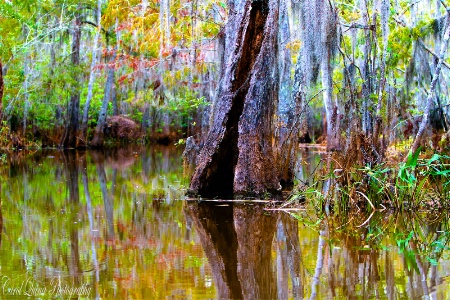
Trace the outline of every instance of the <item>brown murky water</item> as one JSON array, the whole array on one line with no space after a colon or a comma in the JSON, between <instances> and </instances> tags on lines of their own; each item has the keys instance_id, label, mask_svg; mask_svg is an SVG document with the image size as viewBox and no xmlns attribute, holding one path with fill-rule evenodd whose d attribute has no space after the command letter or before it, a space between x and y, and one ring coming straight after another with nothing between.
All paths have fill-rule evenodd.
<instances>
[{"instance_id":1,"label":"brown murky water","mask_svg":"<svg viewBox=\"0 0 450 300\"><path fill-rule=\"evenodd\" d=\"M7 163L0 166L1 191L0 224L0 299L133 299L205 299L228 298L267 299L449 299L450 253L448 246L449 230L447 213L397 214L377 211L366 224L367 215L353 215L340 218L317 217L314 211L267 211L262 204L207 201L185 201L183 197L187 181L183 176L181 149L167 147L118 149L102 152L78 152L42 151L9 157ZM302 156L305 163L296 176L304 179L318 164L320 155L305 151Z\"/></svg>"}]
</instances>

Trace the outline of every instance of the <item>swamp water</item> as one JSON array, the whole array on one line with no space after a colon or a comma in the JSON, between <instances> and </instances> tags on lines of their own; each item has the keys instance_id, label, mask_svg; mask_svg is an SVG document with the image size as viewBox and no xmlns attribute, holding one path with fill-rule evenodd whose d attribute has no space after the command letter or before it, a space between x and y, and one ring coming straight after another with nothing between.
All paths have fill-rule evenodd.
<instances>
[{"instance_id":1,"label":"swamp water","mask_svg":"<svg viewBox=\"0 0 450 300\"><path fill-rule=\"evenodd\" d=\"M271 299L450 299L450 252L448 247L449 229L448 213L434 214L429 213L399 214L377 211L367 222L367 215L349 215L344 218L318 219L313 211L267 211L261 204L208 201L184 201L184 192L188 182L183 176L181 149L168 147L118 149L101 152L78 152L42 151L11 156L0 168L0 279L0 299L209 299L222 298ZM300 169L299 176L305 176L314 169L320 160L319 154L305 151L302 156L306 164Z\"/></svg>"}]
</instances>

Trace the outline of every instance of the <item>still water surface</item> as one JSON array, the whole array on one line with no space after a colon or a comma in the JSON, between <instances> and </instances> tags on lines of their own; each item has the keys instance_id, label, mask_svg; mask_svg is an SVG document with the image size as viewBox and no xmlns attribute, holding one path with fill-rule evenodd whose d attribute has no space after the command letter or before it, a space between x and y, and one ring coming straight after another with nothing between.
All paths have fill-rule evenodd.
<instances>
[{"instance_id":1,"label":"still water surface","mask_svg":"<svg viewBox=\"0 0 450 300\"><path fill-rule=\"evenodd\" d=\"M202 201L186 201L183 196L188 182L184 176L180 149L168 147L118 149L101 152L81 152L41 151L10 156L7 163L0 166L0 274L1 282L0 299L130 299L205 299L228 298L263 299L430 299L450 299L450 270L447 213L397 214L377 211L367 223L367 215L352 215L345 218L318 218L313 211L266 211L261 204ZM304 163L297 176L307 176L320 161L320 155L311 151L301 153Z\"/></svg>"}]
</instances>

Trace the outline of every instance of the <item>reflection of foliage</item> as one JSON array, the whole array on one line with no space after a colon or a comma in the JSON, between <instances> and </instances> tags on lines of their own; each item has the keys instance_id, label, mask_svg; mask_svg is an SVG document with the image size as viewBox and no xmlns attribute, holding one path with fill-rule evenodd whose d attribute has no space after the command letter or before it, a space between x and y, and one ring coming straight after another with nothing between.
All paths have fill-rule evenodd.
<instances>
[{"instance_id":1,"label":"reflection of foliage","mask_svg":"<svg viewBox=\"0 0 450 300\"><path fill-rule=\"evenodd\" d=\"M90 196L90 207L87 202L85 187L80 179L76 181L79 191L79 202L73 204L67 181L69 175L61 152L53 151L24 156L20 159L12 156L10 166L0 168L1 197L5 231L2 241L2 249L14 249L0 256L1 275L16 276L31 276L48 283L53 276L70 276L71 265L75 258L77 249L84 282L91 282L95 267L93 248L96 249L100 277L99 292L101 298L110 298L113 292L126 293L136 299L151 298L157 299L174 292L185 283L186 272L196 277L200 285L191 289L190 293L214 296L214 287L205 288L204 282L210 282L212 274L205 268L206 260L194 234L184 239L177 238L188 231L179 199L183 194L184 181L180 149L155 147L151 149L134 148L109 151L109 157L78 153L75 160L80 164L73 166L80 170L85 168L80 163L86 161L86 174ZM105 209L107 201L103 197L97 171L103 167L105 171L107 191L114 209L113 216L114 239L107 239L106 230L109 220Z\"/></svg>"},{"instance_id":2,"label":"reflection of foliage","mask_svg":"<svg viewBox=\"0 0 450 300\"><path fill-rule=\"evenodd\" d=\"M309 210L296 213L289 211L290 214L311 226L326 239L329 250L326 250L329 270L323 272L329 272L335 282L345 278L345 283L340 283L332 295L340 295L344 299L347 292L354 296L361 292L366 284L373 287L386 286L399 291L405 290L403 285L405 281L423 283L414 288L421 293L425 293L424 286L430 289L439 284L432 279L446 276L446 272L435 273L447 265L448 257L450 250L450 219L447 212L401 213L393 213L386 210L382 212L377 212L368 219L368 214L363 213L331 214L316 222ZM363 295L366 296L376 292L369 288ZM357 270L361 271L362 267L366 272L363 278ZM333 280L324 275L323 280ZM445 285L435 289L445 289ZM335 268L340 267L339 272ZM340 277L343 271L344 277ZM342 261L346 262L342 266Z\"/></svg>"}]
</instances>

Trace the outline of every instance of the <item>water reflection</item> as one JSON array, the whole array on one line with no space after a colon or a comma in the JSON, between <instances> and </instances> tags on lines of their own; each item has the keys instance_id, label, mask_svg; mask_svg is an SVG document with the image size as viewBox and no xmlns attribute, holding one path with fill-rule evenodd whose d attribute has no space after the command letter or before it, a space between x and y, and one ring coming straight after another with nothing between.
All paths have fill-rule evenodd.
<instances>
[{"instance_id":1,"label":"water reflection","mask_svg":"<svg viewBox=\"0 0 450 300\"><path fill-rule=\"evenodd\" d=\"M2 206L2 186L0 183L0 247L1 249L2 239L3 227L3 223Z\"/></svg>"},{"instance_id":2,"label":"water reflection","mask_svg":"<svg viewBox=\"0 0 450 300\"><path fill-rule=\"evenodd\" d=\"M40 294L40 298L51 298L50 289L56 283L72 287L89 287L88 293L77 294L79 299L136 299L189 298L212 299L218 298L249 299L320 299L324 298L347 299L371 298L384 299L448 299L450 295L446 288L450 277L449 222L447 214L413 214L375 213L368 222L365 214L319 218L311 211L267 212L261 205L218 202L181 201L187 181L183 176L181 149L132 147L101 152L51 151L21 154L20 158L10 157L9 164L0 168L0 285L14 287L28 279L36 286L47 288L47 294ZM304 163L297 176L306 182L322 158L310 151L302 154ZM18 299L22 297L1 290L1 299Z\"/></svg>"},{"instance_id":3,"label":"water reflection","mask_svg":"<svg viewBox=\"0 0 450 300\"><path fill-rule=\"evenodd\" d=\"M69 275L77 286L79 286L81 281L80 275L81 277L80 252L79 247L78 222L80 203L78 179L79 175L79 168L77 164L78 160L77 153L74 151L62 152L63 165L65 166L66 182L67 188L69 195L66 207L68 207L70 212L69 216L66 221L65 225L68 225L66 230L69 230L69 240L70 246L69 253L64 253L64 259L66 262Z\"/></svg>"},{"instance_id":4,"label":"water reflection","mask_svg":"<svg viewBox=\"0 0 450 300\"><path fill-rule=\"evenodd\" d=\"M287 299L289 295L289 278L291 279L292 289L292 295L295 299L304 298L304 290L303 283L305 276L305 271L299 241L299 234L298 221L286 214L282 213L278 215L276 240L277 262L277 277L278 299Z\"/></svg>"}]
</instances>

